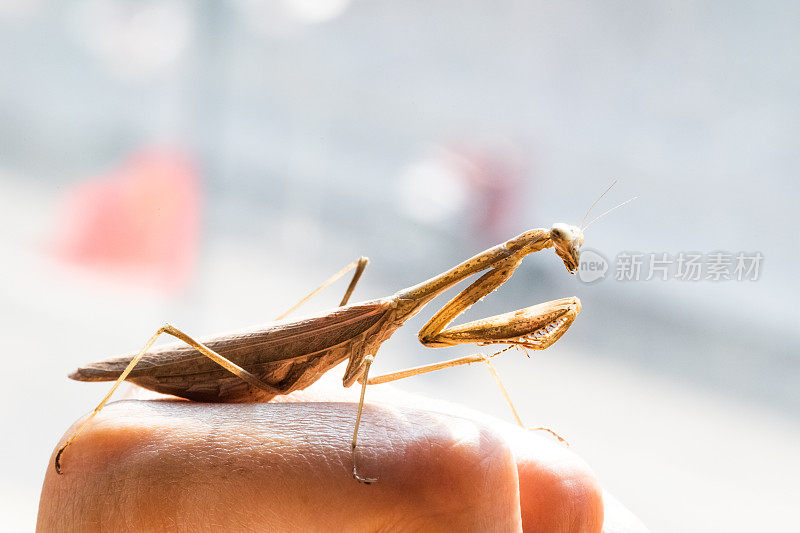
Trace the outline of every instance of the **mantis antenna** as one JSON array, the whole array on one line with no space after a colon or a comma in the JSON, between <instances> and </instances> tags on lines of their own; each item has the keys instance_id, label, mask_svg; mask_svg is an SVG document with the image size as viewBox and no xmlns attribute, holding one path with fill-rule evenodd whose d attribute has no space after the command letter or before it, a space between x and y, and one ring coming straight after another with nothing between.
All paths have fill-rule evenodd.
<instances>
[{"instance_id":1,"label":"mantis antenna","mask_svg":"<svg viewBox=\"0 0 800 533\"><path fill-rule=\"evenodd\" d=\"M581 227L583 230L583 224L593 208L605 195L607 193L615 186L618 180L614 180L611 184L594 202L586 213L581 222Z\"/></svg>"},{"instance_id":2,"label":"mantis antenna","mask_svg":"<svg viewBox=\"0 0 800 533\"><path fill-rule=\"evenodd\" d=\"M591 224L613 211L629 203L638 198L639 197L634 197L606 211L592 220L582 228L582 231L585 231Z\"/></svg>"}]
</instances>

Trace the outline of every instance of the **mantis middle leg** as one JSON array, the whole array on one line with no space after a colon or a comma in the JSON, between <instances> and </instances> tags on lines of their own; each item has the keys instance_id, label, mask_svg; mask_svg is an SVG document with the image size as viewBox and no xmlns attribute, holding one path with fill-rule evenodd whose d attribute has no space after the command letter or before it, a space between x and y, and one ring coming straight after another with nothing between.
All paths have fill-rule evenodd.
<instances>
[{"instance_id":1,"label":"mantis middle leg","mask_svg":"<svg viewBox=\"0 0 800 533\"><path fill-rule=\"evenodd\" d=\"M419 366L378 376L368 379L367 385L375 385L387 383L447 368L476 363L486 363L513 415L518 425L526 429L546 431L563 443L568 444L566 440L550 429L543 427L529 428L525 425L516 409L508 391L491 361L492 358L508 350L514 346L510 346L491 355L475 354L457 358L437 363Z\"/></svg>"}]
</instances>

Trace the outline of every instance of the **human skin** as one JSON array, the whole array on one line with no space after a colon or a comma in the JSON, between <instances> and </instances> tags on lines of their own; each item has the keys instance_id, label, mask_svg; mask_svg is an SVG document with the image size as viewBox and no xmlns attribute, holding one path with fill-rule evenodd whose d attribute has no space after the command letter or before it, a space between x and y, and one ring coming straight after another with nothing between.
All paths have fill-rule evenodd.
<instances>
[{"instance_id":1,"label":"human skin","mask_svg":"<svg viewBox=\"0 0 800 533\"><path fill-rule=\"evenodd\" d=\"M636 519L614 501L604 529L604 493L594 473L575 453L545 433L529 431L457 406L387 390L371 391L359 434L359 473L380 479L372 485L359 484L351 477L352 461L349 447L355 412L354 391L335 390L323 384L274 402L257 404L204 404L172 399L128 400L109 404L63 454L63 475L56 474L51 456L41 495L37 531L428 531L510 531L553 532L646 531Z\"/></svg>"}]
</instances>

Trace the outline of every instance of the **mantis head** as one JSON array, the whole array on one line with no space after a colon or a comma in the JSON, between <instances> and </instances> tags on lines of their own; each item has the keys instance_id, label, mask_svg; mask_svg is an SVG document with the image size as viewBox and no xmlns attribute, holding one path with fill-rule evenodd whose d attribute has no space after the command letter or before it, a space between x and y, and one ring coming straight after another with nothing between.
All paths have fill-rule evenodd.
<instances>
[{"instance_id":1,"label":"mantis head","mask_svg":"<svg viewBox=\"0 0 800 533\"><path fill-rule=\"evenodd\" d=\"M580 248L584 242L584 238L583 231L579 227L563 223L555 223L550 230L549 234L557 255L562 259L569 273L576 274L580 259Z\"/></svg>"},{"instance_id":2,"label":"mantis head","mask_svg":"<svg viewBox=\"0 0 800 533\"><path fill-rule=\"evenodd\" d=\"M555 249L556 254L562 259L569 273L576 274L580 259L580 248L584 242L584 231L592 224L609 213L619 208L636 199L636 197L630 199L601 214L588 223L584 225L586 219L594 207L617 182L616 180L605 190L591 206L582 220L580 227L563 223L554 223L549 232L549 236Z\"/></svg>"}]
</instances>

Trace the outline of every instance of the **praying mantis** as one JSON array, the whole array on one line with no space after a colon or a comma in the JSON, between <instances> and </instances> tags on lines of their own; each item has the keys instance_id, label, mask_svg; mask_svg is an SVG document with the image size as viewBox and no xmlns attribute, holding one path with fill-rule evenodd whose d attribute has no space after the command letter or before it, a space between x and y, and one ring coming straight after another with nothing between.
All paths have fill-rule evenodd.
<instances>
[{"instance_id":1,"label":"praying mantis","mask_svg":"<svg viewBox=\"0 0 800 533\"><path fill-rule=\"evenodd\" d=\"M452 322L471 306L498 288L510 278L527 255L552 247L571 275L577 272L585 229L593 222L632 199L604 213L582 227L561 223L528 231L482 252L430 279L386 297L348 305L352 293L369 261L365 256L344 268L271 323L198 341L168 323L160 327L137 354L103 360L80 367L68 377L80 381L115 381L113 386L89 416L82 421L58 449L54 460L56 473L64 474L64 453L87 425L103 408L124 380L151 390L203 402L266 402L275 397L308 387L334 366L348 360L342 383L347 388L359 381L361 388L351 446L354 479L368 485L378 480L359 475L356 450L367 386L389 382L441 369L479 362L488 364L519 424L523 424L489 359L512 347L543 351L563 336L581 311L581 301L576 297L561 298L511 312L450 327ZM485 272L442 307L419 331L419 341L427 347L444 347L465 344L485 345L504 344L508 347L490 356L476 354L374 377L368 375L378 349L393 333L437 296L469 277L480 272ZM355 272L337 309L296 320L286 320L286 316L317 293L350 271ZM151 348L162 334L170 335L182 342ZM614 184L614 182L592 205L584 218Z\"/></svg>"}]
</instances>

